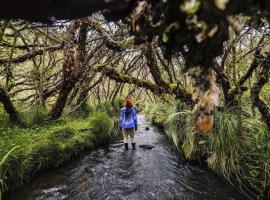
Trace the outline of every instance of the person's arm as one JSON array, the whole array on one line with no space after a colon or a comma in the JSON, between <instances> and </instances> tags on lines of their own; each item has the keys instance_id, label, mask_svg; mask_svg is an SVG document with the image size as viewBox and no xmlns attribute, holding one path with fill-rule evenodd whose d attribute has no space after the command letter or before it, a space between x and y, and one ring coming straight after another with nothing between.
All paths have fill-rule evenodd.
<instances>
[{"instance_id":1,"label":"person's arm","mask_svg":"<svg viewBox=\"0 0 270 200\"><path fill-rule=\"evenodd\" d=\"M135 129L136 132L137 130L137 124L138 126L137 121L137 114L136 109L133 109L133 113L132 111L133 116L132 116L134 121Z\"/></svg>"},{"instance_id":2,"label":"person's arm","mask_svg":"<svg viewBox=\"0 0 270 200\"><path fill-rule=\"evenodd\" d=\"M121 109L120 114L119 122L120 124L120 128L122 128L123 115L123 111Z\"/></svg>"}]
</instances>

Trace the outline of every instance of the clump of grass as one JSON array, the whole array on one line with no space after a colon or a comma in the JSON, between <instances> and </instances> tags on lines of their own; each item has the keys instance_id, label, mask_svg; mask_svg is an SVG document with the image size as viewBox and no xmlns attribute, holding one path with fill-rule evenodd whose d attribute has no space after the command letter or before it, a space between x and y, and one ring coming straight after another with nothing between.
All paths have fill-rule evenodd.
<instances>
[{"instance_id":1,"label":"clump of grass","mask_svg":"<svg viewBox=\"0 0 270 200\"><path fill-rule=\"evenodd\" d=\"M152 121L153 123L161 128L163 127L165 122L166 122L169 111L171 107L167 104L168 105L164 105L164 102L158 101L157 103L151 104L146 105L145 110L144 108L144 113L148 119Z\"/></svg>"},{"instance_id":2,"label":"clump of grass","mask_svg":"<svg viewBox=\"0 0 270 200\"><path fill-rule=\"evenodd\" d=\"M94 134L96 142L96 143L101 144L102 144L107 141L110 137L113 129L113 120L104 112L95 112L97 113L93 113L93 114L89 119L90 132Z\"/></svg>"},{"instance_id":3,"label":"clump of grass","mask_svg":"<svg viewBox=\"0 0 270 200\"><path fill-rule=\"evenodd\" d=\"M244 177L246 182L256 191L259 191L260 197L261 198L269 199L270 197L270 155L270 133L266 125L262 122L258 120L251 118L244 118L243 121L243 127L245 127L245 140L241 141L244 145L245 148L241 157L241 170L244 171L245 175Z\"/></svg>"},{"instance_id":4,"label":"clump of grass","mask_svg":"<svg viewBox=\"0 0 270 200\"><path fill-rule=\"evenodd\" d=\"M75 132L76 131L72 128L66 128L62 129L58 131L52 133L52 137L58 139L63 139L61 140L66 139L67 139L73 136Z\"/></svg>"},{"instance_id":5,"label":"clump of grass","mask_svg":"<svg viewBox=\"0 0 270 200\"><path fill-rule=\"evenodd\" d=\"M30 181L30 180L37 172L46 168L55 167L69 161L72 157L80 155L82 151L93 148L107 141L111 134L110 135L113 125L113 119L104 113L93 113L90 118L72 119L67 118L52 122L43 123L39 126L33 126L26 128L14 126L1 129L0 142L0 159L5 161L3 165L1 164L0 180L1 191L11 191L18 186ZM16 147L17 148L6 155L9 150Z\"/></svg>"},{"instance_id":6,"label":"clump of grass","mask_svg":"<svg viewBox=\"0 0 270 200\"><path fill-rule=\"evenodd\" d=\"M73 118L84 118L88 117L91 113L95 112L96 108L96 106L90 102L87 102L84 106L76 105L76 104L71 106L70 111L68 111L68 115Z\"/></svg>"},{"instance_id":7,"label":"clump of grass","mask_svg":"<svg viewBox=\"0 0 270 200\"><path fill-rule=\"evenodd\" d=\"M177 103L173 108L169 110L170 115L169 113L167 116L167 120L164 124L165 131L167 135L171 138L176 146L179 150L181 149L183 144L191 135L193 127L193 116L191 111L189 110L185 110L180 112L178 108L178 107ZM186 149L185 149L184 153L186 153L190 150Z\"/></svg>"},{"instance_id":8,"label":"clump of grass","mask_svg":"<svg viewBox=\"0 0 270 200\"><path fill-rule=\"evenodd\" d=\"M233 181L236 183L241 183L241 178L240 161L241 155L243 151L244 146L243 145L245 140L244 136L240 134L238 125L239 123L237 115L227 111L223 112L216 112L214 120L215 127L213 133L207 138L209 145L204 148L210 156L208 159L208 166L217 172L221 174L229 181Z\"/></svg>"},{"instance_id":9,"label":"clump of grass","mask_svg":"<svg viewBox=\"0 0 270 200\"><path fill-rule=\"evenodd\" d=\"M269 199L270 195L270 134L265 124L258 119L249 117L248 115L243 115L237 110L232 109L221 112L217 111L215 113L214 132L209 135L200 135L194 131L194 124L192 112L184 107L177 103L172 106L166 106L160 107L160 103L148 106L145 112L150 118L159 123L162 121L162 125L166 133L172 140L179 150L181 150L187 158L193 160L197 158L198 160L208 158L207 161L208 166L228 180L229 182L243 191L247 191L251 195L250 188L258 195L258 198ZM161 113L158 115L155 113Z\"/></svg>"},{"instance_id":10,"label":"clump of grass","mask_svg":"<svg viewBox=\"0 0 270 200\"><path fill-rule=\"evenodd\" d=\"M0 136L2 131L3 133L3 130L5 130L9 127L11 123L10 122L10 118L5 114L1 117L0 126Z\"/></svg>"},{"instance_id":11,"label":"clump of grass","mask_svg":"<svg viewBox=\"0 0 270 200\"><path fill-rule=\"evenodd\" d=\"M38 105L34 105L36 106L32 106L31 109L28 109L24 111L20 112L20 116L22 120L22 121L26 126L30 127L35 125L39 125L43 124L46 118L47 114L47 109L45 107Z\"/></svg>"},{"instance_id":12,"label":"clump of grass","mask_svg":"<svg viewBox=\"0 0 270 200\"><path fill-rule=\"evenodd\" d=\"M12 152L16 150L19 146L15 146L4 155L0 162L0 200L2 200L2 191L4 191L4 186L5 188L4 181L3 179L5 178L3 173L3 168L6 163L7 160L12 153Z\"/></svg>"},{"instance_id":13,"label":"clump of grass","mask_svg":"<svg viewBox=\"0 0 270 200\"><path fill-rule=\"evenodd\" d=\"M258 193L261 199L263 195L267 188L270 183L269 169L265 168L265 163L269 163L269 149L266 148L270 143L268 131L266 125L262 123L257 119L241 116L241 122L239 122L239 112L235 112L232 110L228 110L224 112L215 112L215 128L212 134L205 138L206 142L202 149L208 156L208 166L220 174L232 184L242 190L243 188L247 191L246 187L251 188ZM264 138L259 140L258 138Z\"/></svg>"},{"instance_id":14,"label":"clump of grass","mask_svg":"<svg viewBox=\"0 0 270 200\"><path fill-rule=\"evenodd\" d=\"M120 111L120 110L123 105L122 101L119 99L118 99L113 102L107 101L102 103L96 107L96 111L103 112L107 113L110 117L117 116L119 115Z\"/></svg>"},{"instance_id":15,"label":"clump of grass","mask_svg":"<svg viewBox=\"0 0 270 200\"><path fill-rule=\"evenodd\" d=\"M119 116L115 116L113 117L112 118L113 124L112 133L113 135L111 136L116 136L120 134L121 132L119 118Z\"/></svg>"}]
</instances>

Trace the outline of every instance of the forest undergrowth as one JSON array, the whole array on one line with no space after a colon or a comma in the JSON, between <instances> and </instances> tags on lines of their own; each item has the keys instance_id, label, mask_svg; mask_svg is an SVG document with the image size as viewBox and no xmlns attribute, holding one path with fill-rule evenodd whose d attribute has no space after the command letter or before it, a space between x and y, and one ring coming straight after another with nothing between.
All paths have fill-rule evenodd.
<instances>
[{"instance_id":1,"label":"forest undergrowth","mask_svg":"<svg viewBox=\"0 0 270 200\"><path fill-rule=\"evenodd\" d=\"M207 165L211 169L226 179L232 185L239 189L243 193L252 198L265 199L269 199L270 195L270 135L266 125L259 119L242 114L236 109L232 109L214 112L214 129L213 133L205 135L194 132L194 117L191 110L179 102L174 104L167 104L163 102L156 102L148 105L145 110L145 114L154 123L163 129L176 146L185 156L188 160Z\"/></svg>"},{"instance_id":2,"label":"forest undergrowth","mask_svg":"<svg viewBox=\"0 0 270 200\"><path fill-rule=\"evenodd\" d=\"M4 192L10 192L28 182L39 172L45 169L58 167L78 156L84 151L93 149L109 142L112 137L118 134L119 129L117 113L121 105L119 101L113 105L109 102L104 102L97 106L90 104L87 107L87 114L82 115L82 111L78 110L69 115L54 121L45 121L46 110L39 107L35 107L30 110L20 112L24 126L11 125L7 116L3 117L0 129L0 200ZM83 118L79 116L84 116Z\"/></svg>"}]
</instances>

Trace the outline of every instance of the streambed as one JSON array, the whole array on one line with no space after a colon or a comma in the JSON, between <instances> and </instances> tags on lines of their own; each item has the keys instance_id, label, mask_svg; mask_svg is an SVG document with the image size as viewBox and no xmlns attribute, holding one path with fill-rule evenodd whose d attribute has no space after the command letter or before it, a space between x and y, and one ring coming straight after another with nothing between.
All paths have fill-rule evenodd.
<instances>
[{"instance_id":1,"label":"streambed","mask_svg":"<svg viewBox=\"0 0 270 200\"><path fill-rule=\"evenodd\" d=\"M121 139L116 141L108 146L88 153L82 158L75 161L63 167L42 174L35 178L34 181L17 192L10 197L11 200L59 200L63 199L72 200L84 200L88 199L99 200L160 200L176 200L180 199L187 200L217 200L224 199L237 200L248 199L231 187L222 179L207 169L201 167L189 165L174 148L172 143L155 127L150 125L143 115L138 115L138 119L139 125L137 135L137 144L147 144L155 146L151 149L144 149L137 146L136 150L124 150ZM145 127L150 127L149 131L145 131Z\"/></svg>"}]
</instances>

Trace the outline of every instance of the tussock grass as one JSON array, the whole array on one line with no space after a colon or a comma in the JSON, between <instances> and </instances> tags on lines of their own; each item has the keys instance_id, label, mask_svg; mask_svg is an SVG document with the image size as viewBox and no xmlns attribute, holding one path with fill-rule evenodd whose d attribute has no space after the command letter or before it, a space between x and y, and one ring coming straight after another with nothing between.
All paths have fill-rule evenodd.
<instances>
[{"instance_id":1,"label":"tussock grass","mask_svg":"<svg viewBox=\"0 0 270 200\"><path fill-rule=\"evenodd\" d=\"M123 100L119 99L116 99L113 103L109 101L104 102L96 106L96 111L103 112L107 113L110 117L114 117L119 115L120 111L120 110L123 106Z\"/></svg>"},{"instance_id":2,"label":"tussock grass","mask_svg":"<svg viewBox=\"0 0 270 200\"><path fill-rule=\"evenodd\" d=\"M148 106L145 113L150 118L155 122L162 125L166 133L172 140L178 149L183 152L187 159L193 160L196 159L207 158L205 161L211 169L222 176L233 185L239 188L242 192L255 193L258 199L266 199L270 198L270 134L265 124L258 119L249 117L246 115L241 115L239 111L234 109L226 110L222 112L216 111L214 115L215 124L213 133L209 135L201 135L193 131L194 125L192 112L184 107L177 103L172 106L157 104Z\"/></svg>"},{"instance_id":3,"label":"tussock grass","mask_svg":"<svg viewBox=\"0 0 270 200\"><path fill-rule=\"evenodd\" d=\"M97 143L102 144L106 142L108 138L112 137L111 136L113 125L113 120L104 112L96 112L95 114L90 117L90 125L89 123L90 128L90 132L94 134L95 136L95 143Z\"/></svg>"},{"instance_id":4,"label":"tussock grass","mask_svg":"<svg viewBox=\"0 0 270 200\"><path fill-rule=\"evenodd\" d=\"M23 110L25 111L20 112L20 116L22 120L22 122L26 125L24 126L30 127L35 125L39 125L43 124L46 118L47 114L47 109L45 107L37 105L33 106L29 109Z\"/></svg>"},{"instance_id":5,"label":"tussock grass","mask_svg":"<svg viewBox=\"0 0 270 200\"><path fill-rule=\"evenodd\" d=\"M82 151L88 150L100 145L108 141L112 134L114 126L114 120L105 113L97 112L93 112L89 118L75 119L64 118L53 122L42 123L38 126L36 125L26 128L14 126L8 127L0 127L0 177L0 188L2 192L11 191L15 188L25 183L29 182L32 177L38 172L46 168L57 167L67 162L72 158L81 154Z\"/></svg>"}]
</instances>

